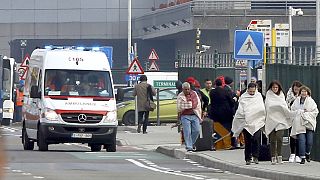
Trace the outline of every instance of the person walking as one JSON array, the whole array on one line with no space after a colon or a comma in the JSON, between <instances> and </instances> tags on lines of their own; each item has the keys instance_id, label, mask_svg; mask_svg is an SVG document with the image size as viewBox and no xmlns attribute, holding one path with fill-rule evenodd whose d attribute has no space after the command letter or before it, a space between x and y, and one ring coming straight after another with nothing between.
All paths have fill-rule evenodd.
<instances>
[{"instance_id":1,"label":"person walking","mask_svg":"<svg viewBox=\"0 0 320 180\"><path fill-rule=\"evenodd\" d=\"M237 94L233 91L232 86L234 83L233 84L233 79L230 77L226 76L225 79L225 84L226 84L224 88L232 99L233 99L233 103L232 116L234 116L235 112L238 107L238 98ZM232 137L231 140L231 149L236 149L234 148L240 147L240 144L238 144L237 139L238 138ZM227 130L231 131L231 136L233 136L231 129L232 125L232 122L229 122L229 124L230 125L226 126L230 128Z\"/></svg>"},{"instance_id":2,"label":"person walking","mask_svg":"<svg viewBox=\"0 0 320 180\"><path fill-rule=\"evenodd\" d=\"M248 86L247 92L242 95L239 100L239 106L234 117L232 125L232 131L234 137L238 137L241 132L245 133L244 134L245 140L245 152L244 150L246 165L251 165L251 158L255 162L253 163L258 164L259 153L261 134L261 129L265 124L265 118L266 116L265 107L262 96L257 90L257 85L254 83L249 83Z\"/></svg>"},{"instance_id":3,"label":"person walking","mask_svg":"<svg viewBox=\"0 0 320 180\"><path fill-rule=\"evenodd\" d=\"M270 83L270 84L267 90L265 102L266 113L266 117L265 132L267 136L269 136L270 143L271 163L273 166L277 163L282 164L282 146L284 131L292 126L290 116L290 112L286 102L284 93L283 92L282 87L279 81L275 80Z\"/></svg>"},{"instance_id":4,"label":"person walking","mask_svg":"<svg viewBox=\"0 0 320 180\"><path fill-rule=\"evenodd\" d=\"M180 117L183 129L184 141L185 141L186 149L189 152L195 151L193 147L200 133L200 122L202 121L201 116L202 112L201 111L201 103L199 98L197 94L193 89L192 91L190 85L187 81L182 84L182 92L178 94L177 101L177 106L178 116Z\"/></svg>"},{"instance_id":5,"label":"person walking","mask_svg":"<svg viewBox=\"0 0 320 180\"><path fill-rule=\"evenodd\" d=\"M137 96L137 100L138 118L138 125L137 132L140 133L141 131L141 127L143 124L143 134L146 134L147 132L147 128L149 121L149 112L145 107L147 102L148 96L151 96L148 93L148 89L152 96L156 95L156 92L152 85L148 84L147 81L147 76L145 75L141 75L139 81L140 79L140 83L135 85L134 88L133 92L133 96Z\"/></svg>"},{"instance_id":6,"label":"person walking","mask_svg":"<svg viewBox=\"0 0 320 180\"><path fill-rule=\"evenodd\" d=\"M304 86L302 86L299 91L299 96L296 98L291 107L292 111L296 111L296 115L293 120L293 123L290 136L296 136L298 137L299 147L299 155L301 159L300 165L301 164L305 164L306 159L309 163L310 161L310 155L313 143L313 135L316 128L316 118L319 112L317 106L317 105L311 96L311 91L308 87Z\"/></svg>"},{"instance_id":7,"label":"person walking","mask_svg":"<svg viewBox=\"0 0 320 180\"><path fill-rule=\"evenodd\" d=\"M293 81L293 82L287 93L286 100L287 104L290 110L295 99L298 97L300 88L303 84L299 81ZM301 158L299 156L299 148L298 139L296 139L290 136L290 149L291 153L289 158L289 162L293 163L294 162L300 163L301 162ZM291 131L291 128L288 130Z\"/></svg>"},{"instance_id":8,"label":"person walking","mask_svg":"<svg viewBox=\"0 0 320 180\"><path fill-rule=\"evenodd\" d=\"M205 79L204 83L205 87L199 90L202 92L201 96L202 94L202 99L203 99L207 98L208 100L208 104L206 107L204 104L202 108L204 116L207 116L209 111L210 111L210 103L211 105L210 94L209 96L211 89L212 91L212 81L209 79Z\"/></svg>"}]
</instances>

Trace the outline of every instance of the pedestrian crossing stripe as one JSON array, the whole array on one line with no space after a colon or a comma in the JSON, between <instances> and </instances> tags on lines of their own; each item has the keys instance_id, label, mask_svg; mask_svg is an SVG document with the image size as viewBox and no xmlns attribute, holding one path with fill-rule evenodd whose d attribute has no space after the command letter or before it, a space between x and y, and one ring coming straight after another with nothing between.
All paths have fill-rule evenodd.
<instances>
[{"instance_id":1,"label":"pedestrian crossing stripe","mask_svg":"<svg viewBox=\"0 0 320 180\"><path fill-rule=\"evenodd\" d=\"M135 58L131 63L129 67L126 72L128 74L144 74L144 71L139 62L137 58Z\"/></svg>"},{"instance_id":2,"label":"pedestrian crossing stripe","mask_svg":"<svg viewBox=\"0 0 320 180\"><path fill-rule=\"evenodd\" d=\"M157 65L155 61L152 61L152 62L149 68L149 71L159 71L159 67Z\"/></svg>"},{"instance_id":3,"label":"pedestrian crossing stripe","mask_svg":"<svg viewBox=\"0 0 320 180\"><path fill-rule=\"evenodd\" d=\"M251 36L250 34L249 34L239 50L237 54L238 55L259 55L257 56L261 55Z\"/></svg>"}]
</instances>

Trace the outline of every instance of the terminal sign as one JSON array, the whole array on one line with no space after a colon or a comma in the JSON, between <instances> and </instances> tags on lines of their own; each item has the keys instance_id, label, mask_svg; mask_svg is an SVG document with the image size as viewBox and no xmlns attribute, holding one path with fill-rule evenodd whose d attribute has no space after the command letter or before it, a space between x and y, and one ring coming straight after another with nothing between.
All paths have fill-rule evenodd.
<instances>
[{"instance_id":1,"label":"terminal sign","mask_svg":"<svg viewBox=\"0 0 320 180\"><path fill-rule=\"evenodd\" d=\"M174 80L154 80L153 85L155 88L173 88L177 87L175 85L176 81Z\"/></svg>"}]
</instances>

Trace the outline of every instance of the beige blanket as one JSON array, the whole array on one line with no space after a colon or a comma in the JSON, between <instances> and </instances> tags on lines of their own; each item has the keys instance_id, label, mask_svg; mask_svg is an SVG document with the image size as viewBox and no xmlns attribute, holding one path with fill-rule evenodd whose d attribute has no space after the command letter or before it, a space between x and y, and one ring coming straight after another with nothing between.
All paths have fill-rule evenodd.
<instances>
[{"instance_id":1,"label":"beige blanket","mask_svg":"<svg viewBox=\"0 0 320 180\"><path fill-rule=\"evenodd\" d=\"M245 129L252 135L260 129L265 125L265 119L266 115L265 108L262 96L258 91L253 95L249 95L247 92L242 95L239 100L239 106L234 117L232 125L232 129L231 129L234 134L234 137L238 137L244 128Z\"/></svg>"},{"instance_id":2,"label":"beige blanket","mask_svg":"<svg viewBox=\"0 0 320 180\"><path fill-rule=\"evenodd\" d=\"M290 135L294 138L297 134L306 133L306 129L315 131L316 127L316 118L319 112L317 106L315 102L311 97L307 97L304 103L301 107L300 102L301 97L297 97L292 106L291 107L292 111L295 111L296 115L293 119L292 129Z\"/></svg>"},{"instance_id":3,"label":"beige blanket","mask_svg":"<svg viewBox=\"0 0 320 180\"><path fill-rule=\"evenodd\" d=\"M268 135L274 130L279 131L277 130L282 130L290 128L292 124L292 120L290 117L290 111L286 102L285 97L283 92L280 93L280 95L275 94L272 90L268 90L266 94L265 104L266 112L266 118L265 131L266 135ZM292 114L291 117L293 117Z\"/></svg>"}]
</instances>

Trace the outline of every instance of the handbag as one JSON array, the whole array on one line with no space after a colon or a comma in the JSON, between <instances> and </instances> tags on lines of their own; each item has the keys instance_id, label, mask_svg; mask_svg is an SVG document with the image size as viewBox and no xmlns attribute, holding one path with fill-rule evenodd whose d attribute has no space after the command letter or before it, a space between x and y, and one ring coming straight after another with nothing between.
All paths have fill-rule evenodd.
<instances>
[{"instance_id":1,"label":"handbag","mask_svg":"<svg viewBox=\"0 0 320 180\"><path fill-rule=\"evenodd\" d=\"M154 111L156 109L156 105L153 101L153 97L151 93L151 86L150 84L147 88L147 101L145 107L146 111Z\"/></svg>"}]
</instances>

